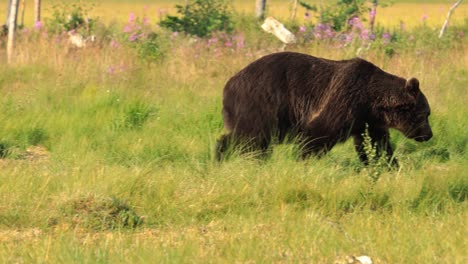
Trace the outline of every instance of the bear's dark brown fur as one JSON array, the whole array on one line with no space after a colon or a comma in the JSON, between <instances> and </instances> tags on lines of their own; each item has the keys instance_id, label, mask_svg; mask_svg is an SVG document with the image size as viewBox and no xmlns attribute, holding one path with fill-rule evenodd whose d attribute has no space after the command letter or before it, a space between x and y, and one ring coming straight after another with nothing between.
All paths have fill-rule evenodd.
<instances>
[{"instance_id":1,"label":"bear's dark brown fur","mask_svg":"<svg viewBox=\"0 0 468 264\"><path fill-rule=\"evenodd\" d=\"M223 116L225 129L229 132L218 140L217 149L217 158L221 160L229 145L248 145L250 149L267 150L272 138L278 136L280 143L288 133L296 136L302 144L302 156L306 157L312 154L324 154L336 144L352 136L360 159L364 164L368 162L363 144L366 128L378 155L386 151L390 162L396 164L389 141L389 128L398 129L408 137L420 141L427 141L433 136L428 120L430 109L426 98L420 90L418 80L414 78L407 80L385 72L373 64L360 58L340 61L334 61L292 52L283 52L265 56L252 63L231 78L224 87L223 104Z\"/></svg>"}]
</instances>

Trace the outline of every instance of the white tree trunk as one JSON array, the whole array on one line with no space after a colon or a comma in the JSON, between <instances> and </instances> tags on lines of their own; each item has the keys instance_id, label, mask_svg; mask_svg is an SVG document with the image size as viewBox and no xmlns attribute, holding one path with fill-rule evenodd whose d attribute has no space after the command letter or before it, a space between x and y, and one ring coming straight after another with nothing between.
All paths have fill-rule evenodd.
<instances>
[{"instance_id":1,"label":"white tree trunk","mask_svg":"<svg viewBox=\"0 0 468 264\"><path fill-rule=\"evenodd\" d=\"M19 25L24 26L24 18L26 6L25 0L21 0L21 9L22 7L21 14L21 20Z\"/></svg>"},{"instance_id":2,"label":"white tree trunk","mask_svg":"<svg viewBox=\"0 0 468 264\"><path fill-rule=\"evenodd\" d=\"M374 0L372 6L370 13L371 13L370 18L370 31L373 32L374 32L374 28L376 13L378 4L378 0Z\"/></svg>"},{"instance_id":3,"label":"white tree trunk","mask_svg":"<svg viewBox=\"0 0 468 264\"><path fill-rule=\"evenodd\" d=\"M15 37L16 19L17 14L18 10L18 0L12 0L10 5L9 10L8 33L7 53L7 57L8 63L11 63L13 59L14 41Z\"/></svg>"},{"instance_id":4,"label":"white tree trunk","mask_svg":"<svg viewBox=\"0 0 468 264\"><path fill-rule=\"evenodd\" d=\"M40 21L41 21L41 0L35 0L34 7L34 22L36 23Z\"/></svg>"},{"instance_id":5,"label":"white tree trunk","mask_svg":"<svg viewBox=\"0 0 468 264\"><path fill-rule=\"evenodd\" d=\"M10 17L11 11L12 1L14 0L8 0L7 14L6 18L5 23L6 28L8 28ZM19 12L16 12L15 21L16 24L17 17L17 13Z\"/></svg>"},{"instance_id":6,"label":"white tree trunk","mask_svg":"<svg viewBox=\"0 0 468 264\"><path fill-rule=\"evenodd\" d=\"M298 0L293 0L293 6L291 16L291 18L289 19L293 20L295 19L297 12L297 10Z\"/></svg>"},{"instance_id":7,"label":"white tree trunk","mask_svg":"<svg viewBox=\"0 0 468 264\"><path fill-rule=\"evenodd\" d=\"M285 44L289 44L296 43L296 39L295 35L288 30L282 23L272 17L268 17L261 26L263 30L274 35L281 41Z\"/></svg>"},{"instance_id":8,"label":"white tree trunk","mask_svg":"<svg viewBox=\"0 0 468 264\"><path fill-rule=\"evenodd\" d=\"M256 0L256 17L259 19L263 19L265 14L266 4L266 0Z\"/></svg>"},{"instance_id":9,"label":"white tree trunk","mask_svg":"<svg viewBox=\"0 0 468 264\"><path fill-rule=\"evenodd\" d=\"M448 26L449 20L454 10L461 4L462 0L458 0L450 9L448 13L445 21L441 29L439 34L439 38L441 38L445 32Z\"/></svg>"}]
</instances>

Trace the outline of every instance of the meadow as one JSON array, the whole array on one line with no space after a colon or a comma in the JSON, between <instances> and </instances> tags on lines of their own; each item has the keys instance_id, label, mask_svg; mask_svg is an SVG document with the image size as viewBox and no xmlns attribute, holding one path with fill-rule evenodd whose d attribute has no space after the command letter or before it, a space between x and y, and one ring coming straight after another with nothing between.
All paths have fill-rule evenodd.
<instances>
[{"instance_id":1,"label":"meadow","mask_svg":"<svg viewBox=\"0 0 468 264\"><path fill-rule=\"evenodd\" d=\"M340 45L325 41L305 41L284 49L336 60L361 56L389 72L406 78L417 77L432 109L430 120L435 136L428 142L420 143L407 139L397 131L390 132L401 167L393 170L380 163L364 166L360 164L351 141L337 146L323 158L297 159L297 144L274 145L269 158L259 158L254 155L234 155L222 163L215 162L213 150L216 140L223 132L221 97L223 87L228 78L257 58L282 49L283 45L270 35L261 31L255 21L240 11L235 15L236 30L231 37L223 35L200 39L158 30L161 56L154 60L144 59L151 52L128 40L123 30L131 11L141 20L146 1L105 0L90 11L101 16L97 42L81 49L71 47L63 34L54 35L43 29L22 30L18 35L14 64L6 65L4 40L0 40L0 158L0 263L332 263L349 255L368 255L377 263L464 263L468 261L467 230L468 158L467 57L465 3L454 14L454 21L443 39L437 38L437 29L445 17L450 1L399 1L378 13L377 20L394 36L390 43L378 40L367 50L355 42ZM432 11L424 21L419 14L406 18L409 6L422 12L426 7ZM401 23L390 15L398 13L409 28L394 31ZM247 1L235 1L235 10L244 10ZM158 1L162 7L171 8L174 1ZM160 19L158 14L148 14L153 23ZM299 17L296 26L303 24Z\"/></svg>"}]
</instances>

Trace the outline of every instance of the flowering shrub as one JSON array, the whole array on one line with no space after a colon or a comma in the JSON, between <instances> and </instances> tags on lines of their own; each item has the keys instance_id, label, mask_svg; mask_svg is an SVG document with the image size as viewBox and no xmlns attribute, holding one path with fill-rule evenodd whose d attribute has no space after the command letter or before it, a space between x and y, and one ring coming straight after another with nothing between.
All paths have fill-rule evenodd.
<instances>
[{"instance_id":1,"label":"flowering shrub","mask_svg":"<svg viewBox=\"0 0 468 264\"><path fill-rule=\"evenodd\" d=\"M233 24L227 4L225 0L194 0L184 6L180 5L176 5L177 13L181 16L168 16L160 22L161 26L169 29L175 32L184 32L188 34L200 37L204 37L208 36L215 31L220 31L231 32L233 29Z\"/></svg>"},{"instance_id":2,"label":"flowering shrub","mask_svg":"<svg viewBox=\"0 0 468 264\"><path fill-rule=\"evenodd\" d=\"M54 33L60 33L64 31L68 32L73 30L74 31L78 31L84 35L90 35L94 29L96 25L96 21L89 18L88 14L92 7L93 6L89 7L85 4L78 0L75 0L73 4L58 4L53 6L53 10L52 17L47 23L49 30ZM36 24L36 28L42 27L41 21L40 24Z\"/></svg>"},{"instance_id":3,"label":"flowering shrub","mask_svg":"<svg viewBox=\"0 0 468 264\"><path fill-rule=\"evenodd\" d=\"M126 42L136 49L139 57L145 60L150 62L159 60L164 54L163 50L161 47L161 43L159 35L155 31L156 27L151 25L150 20L146 15L141 19L137 18L134 13L130 13L127 24L123 27L122 42ZM120 48L120 43L115 39L110 42L111 47L116 48Z\"/></svg>"},{"instance_id":4,"label":"flowering shrub","mask_svg":"<svg viewBox=\"0 0 468 264\"><path fill-rule=\"evenodd\" d=\"M336 1L329 1L334 3L323 6L322 7L319 14L317 16L319 23L331 26L334 31L345 31L349 28L348 21L354 17L358 17L362 15L367 8L366 4L368 0L338 0ZM309 4L303 1L299 1L300 5L306 9L306 14L309 15L309 13L318 11L317 7Z\"/></svg>"}]
</instances>

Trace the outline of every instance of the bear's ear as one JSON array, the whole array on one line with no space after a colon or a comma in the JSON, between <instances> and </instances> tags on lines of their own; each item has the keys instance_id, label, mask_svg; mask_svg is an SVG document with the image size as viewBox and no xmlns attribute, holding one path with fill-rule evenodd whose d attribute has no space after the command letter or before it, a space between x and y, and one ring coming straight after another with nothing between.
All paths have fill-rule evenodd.
<instances>
[{"instance_id":1,"label":"bear's ear","mask_svg":"<svg viewBox=\"0 0 468 264\"><path fill-rule=\"evenodd\" d=\"M412 78L408 80L407 80L405 89L406 88L413 96L416 96L419 92L419 82L416 78Z\"/></svg>"}]
</instances>

